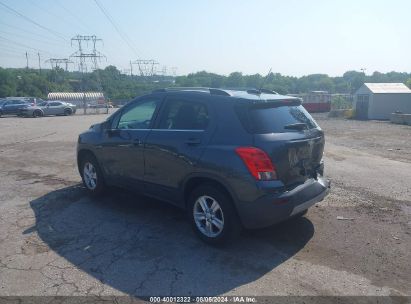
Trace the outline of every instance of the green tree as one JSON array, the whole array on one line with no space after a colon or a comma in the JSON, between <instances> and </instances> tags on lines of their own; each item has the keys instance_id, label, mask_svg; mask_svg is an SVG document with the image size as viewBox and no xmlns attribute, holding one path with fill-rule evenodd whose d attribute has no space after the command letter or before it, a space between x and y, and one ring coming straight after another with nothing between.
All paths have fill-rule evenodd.
<instances>
[{"instance_id":1,"label":"green tree","mask_svg":"<svg viewBox=\"0 0 411 304\"><path fill-rule=\"evenodd\" d=\"M366 82L366 77L364 73L355 71L348 71L343 74L343 79L347 82L349 90L349 93L353 93L352 94Z\"/></svg>"},{"instance_id":2,"label":"green tree","mask_svg":"<svg viewBox=\"0 0 411 304\"><path fill-rule=\"evenodd\" d=\"M78 92L82 90L91 91L103 91L106 97L113 99L121 99L130 98L147 93L157 88L172 86L202 86L206 87L259 88L264 82L264 88L273 90L282 94L295 93L304 93L315 90L324 90L333 93L353 93L365 82L402 82L411 87L411 74L407 73L392 72L386 73L375 72L371 75L366 75L362 72L348 71L342 76L336 77L330 77L325 74L315 74L299 77L284 76L279 73L271 73L265 77L259 74L245 75L239 72L234 72L227 76L202 71L174 78L167 78L149 79L145 77L124 75L113 65L83 75L78 72L67 72L62 69L44 70L40 74L38 70L24 69L0 68L0 97L11 96L25 96L46 97L49 92Z\"/></svg>"},{"instance_id":3,"label":"green tree","mask_svg":"<svg viewBox=\"0 0 411 304\"><path fill-rule=\"evenodd\" d=\"M12 75L6 70L2 68L0 68L0 97L2 97L11 96L16 94L16 79L12 79Z\"/></svg>"},{"instance_id":4,"label":"green tree","mask_svg":"<svg viewBox=\"0 0 411 304\"><path fill-rule=\"evenodd\" d=\"M240 88L245 86L243 85L245 85L243 76L241 72L234 72L230 74L225 81L225 86L226 86L230 88Z\"/></svg>"}]
</instances>

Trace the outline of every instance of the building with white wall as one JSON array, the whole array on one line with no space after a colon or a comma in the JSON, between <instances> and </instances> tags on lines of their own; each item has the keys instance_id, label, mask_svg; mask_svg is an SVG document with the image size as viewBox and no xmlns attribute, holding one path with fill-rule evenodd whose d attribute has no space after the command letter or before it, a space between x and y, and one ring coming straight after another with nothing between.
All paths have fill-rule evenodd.
<instances>
[{"instance_id":1,"label":"building with white wall","mask_svg":"<svg viewBox=\"0 0 411 304\"><path fill-rule=\"evenodd\" d=\"M390 119L390 114L397 111L404 113L411 113L411 91L407 86L402 83L365 83L354 93L354 105L356 117L360 119Z\"/></svg>"}]
</instances>

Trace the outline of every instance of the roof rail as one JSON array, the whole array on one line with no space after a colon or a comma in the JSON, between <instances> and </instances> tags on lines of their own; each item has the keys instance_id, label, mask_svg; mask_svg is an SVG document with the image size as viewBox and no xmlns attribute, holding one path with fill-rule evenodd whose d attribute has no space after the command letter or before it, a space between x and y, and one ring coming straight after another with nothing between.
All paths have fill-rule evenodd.
<instances>
[{"instance_id":1,"label":"roof rail","mask_svg":"<svg viewBox=\"0 0 411 304\"><path fill-rule=\"evenodd\" d=\"M260 91L262 93L270 94L274 94L278 95L279 93L275 91L267 89L261 88Z\"/></svg>"},{"instance_id":2,"label":"roof rail","mask_svg":"<svg viewBox=\"0 0 411 304\"><path fill-rule=\"evenodd\" d=\"M210 94L214 95L231 96L231 94L225 90L221 89L213 88L209 88Z\"/></svg>"},{"instance_id":3,"label":"roof rail","mask_svg":"<svg viewBox=\"0 0 411 304\"><path fill-rule=\"evenodd\" d=\"M249 89L248 88L247 93L251 94L255 94L260 95L261 93L268 94L274 94L278 95L278 93L272 90L267 90L269 89L260 88L262 89Z\"/></svg>"},{"instance_id":4,"label":"roof rail","mask_svg":"<svg viewBox=\"0 0 411 304\"><path fill-rule=\"evenodd\" d=\"M225 90L216 88L198 87L167 87L169 88L165 88L153 90L153 93L160 92L168 92L187 91L196 91L208 93L215 95L230 96L232 95Z\"/></svg>"}]
</instances>

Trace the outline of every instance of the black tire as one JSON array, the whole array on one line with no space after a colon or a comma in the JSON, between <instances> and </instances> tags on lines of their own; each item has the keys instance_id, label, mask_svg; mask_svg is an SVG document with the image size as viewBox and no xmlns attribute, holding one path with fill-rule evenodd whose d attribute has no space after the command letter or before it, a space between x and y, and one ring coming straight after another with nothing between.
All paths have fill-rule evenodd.
<instances>
[{"instance_id":1,"label":"black tire","mask_svg":"<svg viewBox=\"0 0 411 304\"><path fill-rule=\"evenodd\" d=\"M65 109L64 111L64 115L67 116L73 115L72 114L72 110L70 109Z\"/></svg>"},{"instance_id":2,"label":"black tire","mask_svg":"<svg viewBox=\"0 0 411 304\"><path fill-rule=\"evenodd\" d=\"M98 196L104 193L106 186L102 172L100 167L95 157L91 154L86 154L81 158L80 163L80 172L83 183L88 192L93 196ZM88 167L88 164L91 164L93 168L94 167L96 175L95 187L91 186L87 176L84 175L88 174L85 172L85 168L86 164Z\"/></svg>"},{"instance_id":3,"label":"black tire","mask_svg":"<svg viewBox=\"0 0 411 304\"><path fill-rule=\"evenodd\" d=\"M0 112L0 116L1 118L3 114L1 110Z\"/></svg>"},{"instance_id":4,"label":"black tire","mask_svg":"<svg viewBox=\"0 0 411 304\"><path fill-rule=\"evenodd\" d=\"M193 229L200 239L211 245L217 246L225 244L234 239L240 234L242 227L232 201L229 196L216 185L206 183L197 187L190 193L187 204L187 213ZM208 236L200 230L194 216L194 209L199 207L196 203L201 197L207 197L211 198L208 204L212 204L214 199L219 205L223 218L223 227L220 233L215 236ZM206 229L206 219L203 219L204 225L202 229ZM218 230L218 226L213 226L213 229Z\"/></svg>"},{"instance_id":5,"label":"black tire","mask_svg":"<svg viewBox=\"0 0 411 304\"><path fill-rule=\"evenodd\" d=\"M35 110L32 115L34 119L35 118L40 117L42 116L42 112L38 110Z\"/></svg>"}]
</instances>

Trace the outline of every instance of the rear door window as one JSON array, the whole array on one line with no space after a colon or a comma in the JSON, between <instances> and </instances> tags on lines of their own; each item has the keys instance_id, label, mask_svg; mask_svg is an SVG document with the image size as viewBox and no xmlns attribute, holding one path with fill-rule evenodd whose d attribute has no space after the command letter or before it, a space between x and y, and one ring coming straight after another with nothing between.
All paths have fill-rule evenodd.
<instances>
[{"instance_id":1,"label":"rear door window","mask_svg":"<svg viewBox=\"0 0 411 304\"><path fill-rule=\"evenodd\" d=\"M171 99L166 101L164 109L161 113L158 129L183 130L205 130L209 123L209 113L206 105L200 102L185 100Z\"/></svg>"},{"instance_id":2,"label":"rear door window","mask_svg":"<svg viewBox=\"0 0 411 304\"><path fill-rule=\"evenodd\" d=\"M300 106L288 106L268 107L260 108L262 107L252 108L249 111L249 123L252 132L256 134L279 133L299 131L284 127L296 124L305 124L307 129L317 128L318 126L309 113L305 110L303 106L299 105Z\"/></svg>"}]
</instances>

